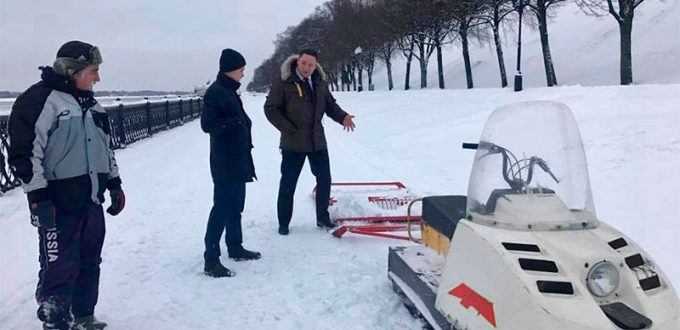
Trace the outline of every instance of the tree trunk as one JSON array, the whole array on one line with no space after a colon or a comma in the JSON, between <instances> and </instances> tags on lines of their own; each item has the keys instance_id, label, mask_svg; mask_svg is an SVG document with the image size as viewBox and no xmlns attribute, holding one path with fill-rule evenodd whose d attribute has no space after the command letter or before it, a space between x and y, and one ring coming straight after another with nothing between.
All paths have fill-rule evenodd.
<instances>
[{"instance_id":1,"label":"tree trunk","mask_svg":"<svg viewBox=\"0 0 680 330\"><path fill-rule=\"evenodd\" d=\"M410 88L410 74L412 58L412 55L411 55L407 57L406 67L405 80L404 90L409 90Z\"/></svg>"},{"instance_id":2,"label":"tree trunk","mask_svg":"<svg viewBox=\"0 0 680 330\"><path fill-rule=\"evenodd\" d=\"M358 81L359 91L363 91L363 65L358 65Z\"/></svg>"},{"instance_id":3,"label":"tree trunk","mask_svg":"<svg viewBox=\"0 0 680 330\"><path fill-rule=\"evenodd\" d=\"M392 65L390 60L388 58L386 61L387 72L388 80L388 90L392 90L394 88L392 75L392 71L391 67Z\"/></svg>"},{"instance_id":4,"label":"tree trunk","mask_svg":"<svg viewBox=\"0 0 680 330\"><path fill-rule=\"evenodd\" d=\"M352 65L350 71L350 77L352 84L352 89L353 91L357 91L357 81L355 72L356 66L354 65Z\"/></svg>"},{"instance_id":5,"label":"tree trunk","mask_svg":"<svg viewBox=\"0 0 680 330\"><path fill-rule=\"evenodd\" d=\"M367 68L368 90L372 89L371 88L372 82L372 77L374 66L374 57L371 57L371 59L368 65L367 64Z\"/></svg>"},{"instance_id":6,"label":"tree trunk","mask_svg":"<svg viewBox=\"0 0 680 330\"><path fill-rule=\"evenodd\" d=\"M466 76L467 88L470 89L474 87L473 80L470 57L469 54L468 37L467 28L461 28L460 33L462 44L462 48L465 68Z\"/></svg>"},{"instance_id":7,"label":"tree trunk","mask_svg":"<svg viewBox=\"0 0 680 330\"><path fill-rule=\"evenodd\" d=\"M619 23L620 31L620 77L621 85L629 85L633 83L632 53L632 28L633 22L632 17L623 19L623 21Z\"/></svg>"},{"instance_id":8,"label":"tree trunk","mask_svg":"<svg viewBox=\"0 0 680 330\"><path fill-rule=\"evenodd\" d=\"M501 40L499 34L499 29L498 25L493 26L494 40L496 48L497 55L500 73L501 79L501 84L503 88L508 85L505 66Z\"/></svg>"},{"instance_id":9,"label":"tree trunk","mask_svg":"<svg viewBox=\"0 0 680 330\"><path fill-rule=\"evenodd\" d=\"M539 24L539 30L542 49L547 85L550 87L557 85L557 81L550 50L549 45L548 33L547 26L547 10L544 3L539 1L539 10L537 13Z\"/></svg>"},{"instance_id":10,"label":"tree trunk","mask_svg":"<svg viewBox=\"0 0 680 330\"><path fill-rule=\"evenodd\" d=\"M443 68L443 63L442 56L441 45L439 41L437 41L436 47L437 55L438 75L439 88L444 90L445 86Z\"/></svg>"},{"instance_id":11,"label":"tree trunk","mask_svg":"<svg viewBox=\"0 0 680 330\"><path fill-rule=\"evenodd\" d=\"M419 60L420 65L421 81L420 85L421 89L427 87L427 61L425 53L424 36L422 42L418 45L420 55Z\"/></svg>"}]
</instances>

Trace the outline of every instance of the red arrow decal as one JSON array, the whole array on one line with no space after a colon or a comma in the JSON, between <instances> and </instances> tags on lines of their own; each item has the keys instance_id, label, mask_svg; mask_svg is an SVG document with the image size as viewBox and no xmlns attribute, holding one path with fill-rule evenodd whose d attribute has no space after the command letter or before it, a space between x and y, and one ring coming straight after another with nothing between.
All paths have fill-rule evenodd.
<instances>
[{"instance_id":1,"label":"red arrow decal","mask_svg":"<svg viewBox=\"0 0 680 330\"><path fill-rule=\"evenodd\" d=\"M494 313L493 304L466 285L463 283L448 292L448 293L453 296L461 299L460 304L468 310L471 306L488 321L492 325L496 327L495 315Z\"/></svg>"}]
</instances>

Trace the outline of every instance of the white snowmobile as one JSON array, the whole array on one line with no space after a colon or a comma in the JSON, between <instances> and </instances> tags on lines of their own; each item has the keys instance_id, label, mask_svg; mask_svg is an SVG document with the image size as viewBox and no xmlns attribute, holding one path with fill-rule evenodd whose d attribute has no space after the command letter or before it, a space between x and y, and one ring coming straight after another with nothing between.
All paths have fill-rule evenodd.
<instances>
[{"instance_id":1,"label":"white snowmobile","mask_svg":"<svg viewBox=\"0 0 680 330\"><path fill-rule=\"evenodd\" d=\"M434 329L480 330L495 329L527 330L644 329L680 330L680 301L670 282L648 254L621 232L597 219L592 199L585 155L579 131L572 113L566 105L554 102L527 102L499 108L490 115L478 144L464 144L464 148L476 149L467 196L430 196L422 199L421 245L389 248L388 277L411 313L422 318Z\"/></svg>"}]
</instances>

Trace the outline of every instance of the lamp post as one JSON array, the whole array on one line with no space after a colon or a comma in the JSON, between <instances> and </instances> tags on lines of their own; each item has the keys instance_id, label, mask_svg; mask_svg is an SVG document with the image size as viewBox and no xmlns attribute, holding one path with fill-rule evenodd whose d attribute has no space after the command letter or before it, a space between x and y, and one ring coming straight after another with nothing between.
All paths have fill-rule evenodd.
<instances>
[{"instance_id":1,"label":"lamp post","mask_svg":"<svg viewBox=\"0 0 680 330\"><path fill-rule=\"evenodd\" d=\"M361 64L362 66L360 59L358 59L359 65L359 79L358 90L359 92L363 91L362 80L362 69ZM362 48L359 46L357 46L354 51L354 54L357 55L357 59L359 56L362 52Z\"/></svg>"},{"instance_id":2,"label":"lamp post","mask_svg":"<svg viewBox=\"0 0 680 330\"><path fill-rule=\"evenodd\" d=\"M523 82L521 70L521 40L522 22L523 8L527 5L529 0L512 0L513 6L517 10L519 17L518 39L517 54L517 67L516 72L514 78L514 92L522 91L523 87L522 88Z\"/></svg>"}]
</instances>

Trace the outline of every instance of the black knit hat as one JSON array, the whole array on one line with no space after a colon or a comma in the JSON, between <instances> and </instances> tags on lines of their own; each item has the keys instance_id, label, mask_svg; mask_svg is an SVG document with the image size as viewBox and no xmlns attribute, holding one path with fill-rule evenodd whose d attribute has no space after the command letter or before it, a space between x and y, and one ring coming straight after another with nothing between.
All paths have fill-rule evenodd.
<instances>
[{"instance_id":1,"label":"black knit hat","mask_svg":"<svg viewBox=\"0 0 680 330\"><path fill-rule=\"evenodd\" d=\"M221 54L220 59L220 72L224 73L233 71L241 68L246 65L246 61L244 57L238 52L232 49L224 49Z\"/></svg>"},{"instance_id":2,"label":"black knit hat","mask_svg":"<svg viewBox=\"0 0 680 330\"><path fill-rule=\"evenodd\" d=\"M55 73L56 72L61 75L69 77L78 72L84 69L89 65L102 63L102 57L97 47L87 43L79 41L69 41L61 46L58 50L54 64Z\"/></svg>"}]
</instances>

